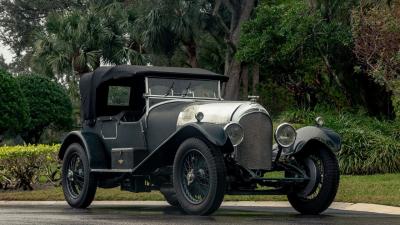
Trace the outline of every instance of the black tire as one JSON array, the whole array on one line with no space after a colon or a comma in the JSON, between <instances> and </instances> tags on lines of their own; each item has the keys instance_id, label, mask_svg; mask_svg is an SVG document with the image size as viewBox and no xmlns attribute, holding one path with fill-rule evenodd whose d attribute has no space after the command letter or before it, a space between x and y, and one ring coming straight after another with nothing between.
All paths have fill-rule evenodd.
<instances>
[{"instance_id":1,"label":"black tire","mask_svg":"<svg viewBox=\"0 0 400 225\"><path fill-rule=\"evenodd\" d=\"M177 199L175 191L172 185L173 184L164 184L160 189L161 194L163 195L168 204L169 204L174 207L180 207L180 205Z\"/></svg>"},{"instance_id":2,"label":"black tire","mask_svg":"<svg viewBox=\"0 0 400 225\"><path fill-rule=\"evenodd\" d=\"M88 158L86 153L81 145L77 143L72 143L67 149L64 156L62 168L62 186L65 199L70 206L74 208L87 208L92 202L94 198L96 192L97 186L97 181L94 175L90 173L90 168Z\"/></svg>"},{"instance_id":3,"label":"black tire","mask_svg":"<svg viewBox=\"0 0 400 225\"><path fill-rule=\"evenodd\" d=\"M313 151L308 151L307 153L297 156L296 159L306 171L307 175L310 175L310 168L314 167L306 166L314 164L316 173L315 178L315 183L308 184L301 187L295 187L293 191L287 196L290 203L293 207L295 209L302 214L315 215L319 214L327 209L331 204L334 201L338 188L340 177L338 162L334 154L328 149L324 148L320 148Z\"/></svg>"},{"instance_id":4,"label":"black tire","mask_svg":"<svg viewBox=\"0 0 400 225\"><path fill-rule=\"evenodd\" d=\"M209 146L202 140L195 138L190 138L183 142L180 146L175 156L173 168L173 184L177 199L183 211L192 215L209 215L219 208L223 200L226 188L225 175L225 167L222 153L217 149L211 146Z\"/></svg>"},{"instance_id":5,"label":"black tire","mask_svg":"<svg viewBox=\"0 0 400 225\"><path fill-rule=\"evenodd\" d=\"M176 194L166 194L162 193L165 199L168 204L174 207L180 208L180 205L178 200L177 199Z\"/></svg>"}]
</instances>

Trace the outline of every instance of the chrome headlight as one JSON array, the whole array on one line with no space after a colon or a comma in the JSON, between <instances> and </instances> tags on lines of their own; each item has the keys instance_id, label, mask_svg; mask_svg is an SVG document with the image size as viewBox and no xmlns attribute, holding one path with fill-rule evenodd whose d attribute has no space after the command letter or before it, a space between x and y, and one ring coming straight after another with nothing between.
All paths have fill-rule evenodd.
<instances>
[{"instance_id":1,"label":"chrome headlight","mask_svg":"<svg viewBox=\"0 0 400 225\"><path fill-rule=\"evenodd\" d=\"M291 125L287 123L283 123L278 126L275 132L275 139L277 143L281 146L285 148L289 147L293 145L296 139L297 134L295 129Z\"/></svg>"},{"instance_id":2,"label":"chrome headlight","mask_svg":"<svg viewBox=\"0 0 400 225\"><path fill-rule=\"evenodd\" d=\"M322 127L324 124L324 119L321 117L317 117L315 120L315 121L317 125L317 126Z\"/></svg>"},{"instance_id":3,"label":"chrome headlight","mask_svg":"<svg viewBox=\"0 0 400 225\"><path fill-rule=\"evenodd\" d=\"M244 132L242 127L237 123L231 122L232 123L228 123L224 128L224 129L230 140L234 147L235 146L239 145L243 140L244 136Z\"/></svg>"}]
</instances>

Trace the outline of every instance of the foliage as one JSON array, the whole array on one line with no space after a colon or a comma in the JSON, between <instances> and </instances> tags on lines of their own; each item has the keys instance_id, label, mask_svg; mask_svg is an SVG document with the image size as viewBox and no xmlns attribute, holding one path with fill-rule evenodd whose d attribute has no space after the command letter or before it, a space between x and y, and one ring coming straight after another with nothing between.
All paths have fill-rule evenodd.
<instances>
[{"instance_id":1,"label":"foliage","mask_svg":"<svg viewBox=\"0 0 400 225\"><path fill-rule=\"evenodd\" d=\"M384 4L370 5L364 2L353 12L353 34L355 41L355 46L354 51L360 63L360 69L364 71L378 83L389 90L393 91L393 95L392 100L397 116L400 116L400 87L398 84L400 81L400 1L391 1L390 5Z\"/></svg>"},{"instance_id":2,"label":"foliage","mask_svg":"<svg viewBox=\"0 0 400 225\"><path fill-rule=\"evenodd\" d=\"M8 65L5 61L5 59L3 55L1 53L0 56L0 70L7 70L8 69Z\"/></svg>"},{"instance_id":3,"label":"foliage","mask_svg":"<svg viewBox=\"0 0 400 225\"><path fill-rule=\"evenodd\" d=\"M264 72L261 82L271 80L286 87L290 94L294 96L298 106L312 107L317 103L323 102L334 105L340 108L348 105L346 97L347 93L343 68L346 61L351 61L346 54L349 50L352 42L350 28L340 21L326 19L321 11L313 10L303 1L285 1L281 3L272 3L268 1L262 3L257 7L256 16L244 25L239 50L236 55L240 60L250 62L257 62L261 65ZM342 61L336 61L340 57Z\"/></svg>"},{"instance_id":4,"label":"foliage","mask_svg":"<svg viewBox=\"0 0 400 225\"><path fill-rule=\"evenodd\" d=\"M21 91L20 86L12 75L5 71L0 68L0 131L0 136L6 131L11 131L18 132L29 122L28 111L29 110L27 102Z\"/></svg>"},{"instance_id":5,"label":"foliage","mask_svg":"<svg viewBox=\"0 0 400 225\"><path fill-rule=\"evenodd\" d=\"M26 190L32 190L32 184L39 182L39 178L44 178L44 182L49 182L54 183L59 180L59 171L57 155L60 145L29 145L26 146L0 147L0 189L14 188Z\"/></svg>"},{"instance_id":6,"label":"foliage","mask_svg":"<svg viewBox=\"0 0 400 225\"><path fill-rule=\"evenodd\" d=\"M146 63L141 51L142 45L136 38L132 24L135 16L130 8L119 2L91 2L88 6L81 9L77 9L71 12L55 13L48 15L44 30L38 34L34 47L34 63L37 69L46 72L46 74L67 75L67 81L74 78L70 75L81 74L91 71L99 66L101 62L116 64L132 63L137 64L142 64Z\"/></svg>"},{"instance_id":7,"label":"foliage","mask_svg":"<svg viewBox=\"0 0 400 225\"><path fill-rule=\"evenodd\" d=\"M295 104L295 100L293 96L287 93L287 88L283 87L272 81L262 83L259 87L258 86L260 98L260 102L268 111L270 113L273 115L278 114L283 111L291 109Z\"/></svg>"},{"instance_id":8,"label":"foliage","mask_svg":"<svg viewBox=\"0 0 400 225\"><path fill-rule=\"evenodd\" d=\"M77 7L82 5L82 1L78 0L54 0L50 1L38 0L2 0L0 3L0 27L2 28L2 32L0 32L0 41L7 43L19 56L25 50L29 49L32 45L35 31L40 30L42 25L43 20L50 12L54 12L69 8L70 7Z\"/></svg>"},{"instance_id":9,"label":"foliage","mask_svg":"<svg viewBox=\"0 0 400 225\"><path fill-rule=\"evenodd\" d=\"M63 87L47 78L39 75L30 74L28 75L21 75L17 77L18 82L29 106L29 114L30 120L24 127L24 131L21 135L27 143L38 143L39 139L45 128L51 125L58 129L70 129L72 122L72 109L71 102Z\"/></svg>"},{"instance_id":10,"label":"foliage","mask_svg":"<svg viewBox=\"0 0 400 225\"><path fill-rule=\"evenodd\" d=\"M391 121L382 121L366 116L365 113L359 112L352 113L346 112L337 112L327 109L321 108L315 111L303 110L292 110L281 115L280 120L294 123L298 127L313 124L316 116L324 116L326 126L334 130L340 134L342 138L342 149L338 155L341 172L344 174L364 174L387 173L396 173L400 172L400 123Z\"/></svg>"}]
</instances>

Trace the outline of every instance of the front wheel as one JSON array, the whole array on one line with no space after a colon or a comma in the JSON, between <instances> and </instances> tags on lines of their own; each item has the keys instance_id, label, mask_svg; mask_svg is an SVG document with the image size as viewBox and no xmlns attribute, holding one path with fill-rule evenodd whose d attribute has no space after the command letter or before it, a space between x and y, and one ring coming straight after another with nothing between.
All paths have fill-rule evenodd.
<instances>
[{"instance_id":1,"label":"front wheel","mask_svg":"<svg viewBox=\"0 0 400 225\"><path fill-rule=\"evenodd\" d=\"M181 207L186 213L194 215L207 215L212 213L219 208L223 200L225 192L225 167L222 153L217 149L212 146L208 146L204 141L196 138L190 138L183 142L180 146L175 156L173 170L173 184L178 202Z\"/></svg>"},{"instance_id":2,"label":"front wheel","mask_svg":"<svg viewBox=\"0 0 400 225\"><path fill-rule=\"evenodd\" d=\"M320 148L313 151L309 151L296 157L296 160L301 168L303 168L310 179L306 184L300 187L294 187L294 190L288 194L288 199L291 205L299 212L303 214L309 214L313 215L318 214L326 210L332 204L337 192L340 178L339 171L338 162L334 154L328 149Z\"/></svg>"},{"instance_id":3,"label":"front wheel","mask_svg":"<svg viewBox=\"0 0 400 225\"><path fill-rule=\"evenodd\" d=\"M168 204L174 207L180 208L179 202L178 202L175 191L172 185L168 185L168 184L164 186L159 190L164 197Z\"/></svg>"},{"instance_id":4,"label":"front wheel","mask_svg":"<svg viewBox=\"0 0 400 225\"><path fill-rule=\"evenodd\" d=\"M89 206L93 200L96 192L97 184L96 178L90 172L90 168L88 158L83 148L80 144L75 143L70 145L67 149L63 159L62 172L62 186L65 198L67 202L71 207L78 208L85 208Z\"/></svg>"}]
</instances>

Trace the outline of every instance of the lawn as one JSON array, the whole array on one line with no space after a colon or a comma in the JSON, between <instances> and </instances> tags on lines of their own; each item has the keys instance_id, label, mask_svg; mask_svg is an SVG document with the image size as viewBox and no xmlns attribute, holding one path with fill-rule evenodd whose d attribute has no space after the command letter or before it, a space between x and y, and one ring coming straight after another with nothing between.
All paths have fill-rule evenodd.
<instances>
[{"instance_id":1,"label":"lawn","mask_svg":"<svg viewBox=\"0 0 400 225\"><path fill-rule=\"evenodd\" d=\"M343 202L364 203L372 203L397 206L400 206L400 174L384 174L382 175L356 176L342 176L338 194L335 201ZM55 188L48 188L40 190L28 191L10 191L0 192L0 200L64 200L62 191L60 187ZM162 195L156 191L149 193L133 193L120 191L117 187L116 189L98 189L96 196L96 200L163 200ZM224 200L228 201L247 200L251 201L286 200L286 196L226 196Z\"/></svg>"}]
</instances>

